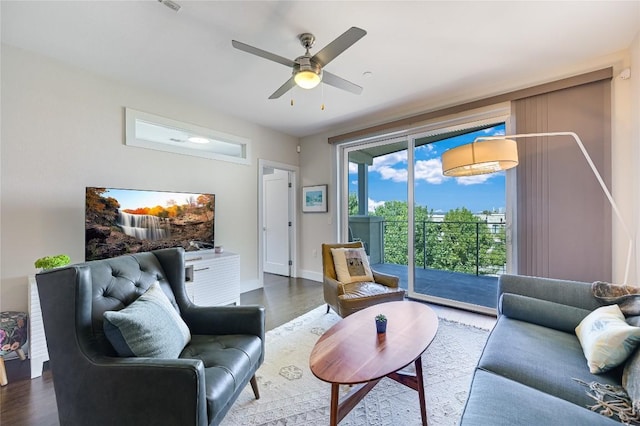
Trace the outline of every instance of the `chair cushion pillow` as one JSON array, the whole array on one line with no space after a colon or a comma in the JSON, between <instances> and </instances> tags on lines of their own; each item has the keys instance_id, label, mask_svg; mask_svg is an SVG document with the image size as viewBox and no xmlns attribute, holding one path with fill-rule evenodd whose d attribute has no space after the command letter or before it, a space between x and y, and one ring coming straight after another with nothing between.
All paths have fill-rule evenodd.
<instances>
[{"instance_id":1,"label":"chair cushion pillow","mask_svg":"<svg viewBox=\"0 0 640 426\"><path fill-rule=\"evenodd\" d=\"M584 318L575 330L581 345L591 373L595 374L607 371L623 363L635 349L640 340L640 327L634 327L628 324L618 305L611 305L598 308Z\"/></svg>"},{"instance_id":2,"label":"chair cushion pillow","mask_svg":"<svg viewBox=\"0 0 640 426\"><path fill-rule=\"evenodd\" d=\"M337 279L344 284L356 282L373 282L373 274L371 270L365 250L362 248L331 248Z\"/></svg>"},{"instance_id":3,"label":"chair cushion pillow","mask_svg":"<svg viewBox=\"0 0 640 426\"><path fill-rule=\"evenodd\" d=\"M104 312L103 328L108 340L120 356L127 357L177 358L191 337L187 326L162 290L158 282L154 282L145 293L124 309L117 311L108 311Z\"/></svg>"}]
</instances>

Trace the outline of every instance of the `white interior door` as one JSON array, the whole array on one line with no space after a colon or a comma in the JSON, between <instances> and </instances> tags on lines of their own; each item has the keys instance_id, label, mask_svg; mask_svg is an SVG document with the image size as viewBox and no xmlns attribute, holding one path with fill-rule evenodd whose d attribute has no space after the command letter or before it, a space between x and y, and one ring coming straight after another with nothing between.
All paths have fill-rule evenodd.
<instances>
[{"instance_id":1,"label":"white interior door","mask_svg":"<svg viewBox=\"0 0 640 426\"><path fill-rule=\"evenodd\" d=\"M264 206L264 225L263 229L264 237L264 256L263 263L265 272L281 275L290 276L290 248L289 187L289 171L273 169L273 173L264 175L263 182Z\"/></svg>"}]
</instances>

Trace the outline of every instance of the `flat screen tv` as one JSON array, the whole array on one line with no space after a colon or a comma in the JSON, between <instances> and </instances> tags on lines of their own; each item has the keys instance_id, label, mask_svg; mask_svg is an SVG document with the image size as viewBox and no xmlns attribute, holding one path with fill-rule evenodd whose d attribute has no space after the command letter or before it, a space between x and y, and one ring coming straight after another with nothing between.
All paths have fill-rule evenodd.
<instances>
[{"instance_id":1,"label":"flat screen tv","mask_svg":"<svg viewBox=\"0 0 640 426\"><path fill-rule=\"evenodd\" d=\"M87 261L113 257L124 254L141 252L180 246L188 250L213 247L214 239L215 207L215 194L209 194L87 187L85 203L85 257Z\"/></svg>"}]
</instances>

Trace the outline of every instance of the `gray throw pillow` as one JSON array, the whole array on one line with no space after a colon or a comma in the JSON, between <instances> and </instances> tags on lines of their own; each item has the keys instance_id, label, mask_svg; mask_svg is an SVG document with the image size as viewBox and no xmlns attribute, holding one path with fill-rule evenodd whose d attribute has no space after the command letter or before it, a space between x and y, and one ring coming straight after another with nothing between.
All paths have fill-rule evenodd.
<instances>
[{"instance_id":1,"label":"gray throw pillow","mask_svg":"<svg viewBox=\"0 0 640 426\"><path fill-rule=\"evenodd\" d=\"M106 337L120 356L131 357L177 358L191 338L189 330L187 326L162 290L158 282L150 286L147 291L127 307L119 311L105 311L103 321L103 326Z\"/></svg>"}]
</instances>

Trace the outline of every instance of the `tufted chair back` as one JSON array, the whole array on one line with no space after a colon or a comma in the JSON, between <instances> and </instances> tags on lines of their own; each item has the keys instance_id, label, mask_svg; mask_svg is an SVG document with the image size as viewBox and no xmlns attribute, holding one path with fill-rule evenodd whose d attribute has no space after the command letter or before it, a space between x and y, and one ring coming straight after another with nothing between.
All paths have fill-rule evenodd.
<instances>
[{"instance_id":1,"label":"tufted chair back","mask_svg":"<svg viewBox=\"0 0 640 426\"><path fill-rule=\"evenodd\" d=\"M173 288L161 261L162 256L155 252L146 252L133 255L95 261L81 265L76 266L80 269L88 268L90 278L90 285L82 285L77 289L83 292L90 291L92 303L81 307L90 310L92 336L91 340L95 343L97 352L115 356L115 352L103 333L103 315L105 311L116 311L125 308L146 292L151 285L157 281L179 314L180 309L175 297ZM164 263L173 272L174 267L167 264L168 260L165 256ZM173 277L178 280L182 277Z\"/></svg>"}]
</instances>

